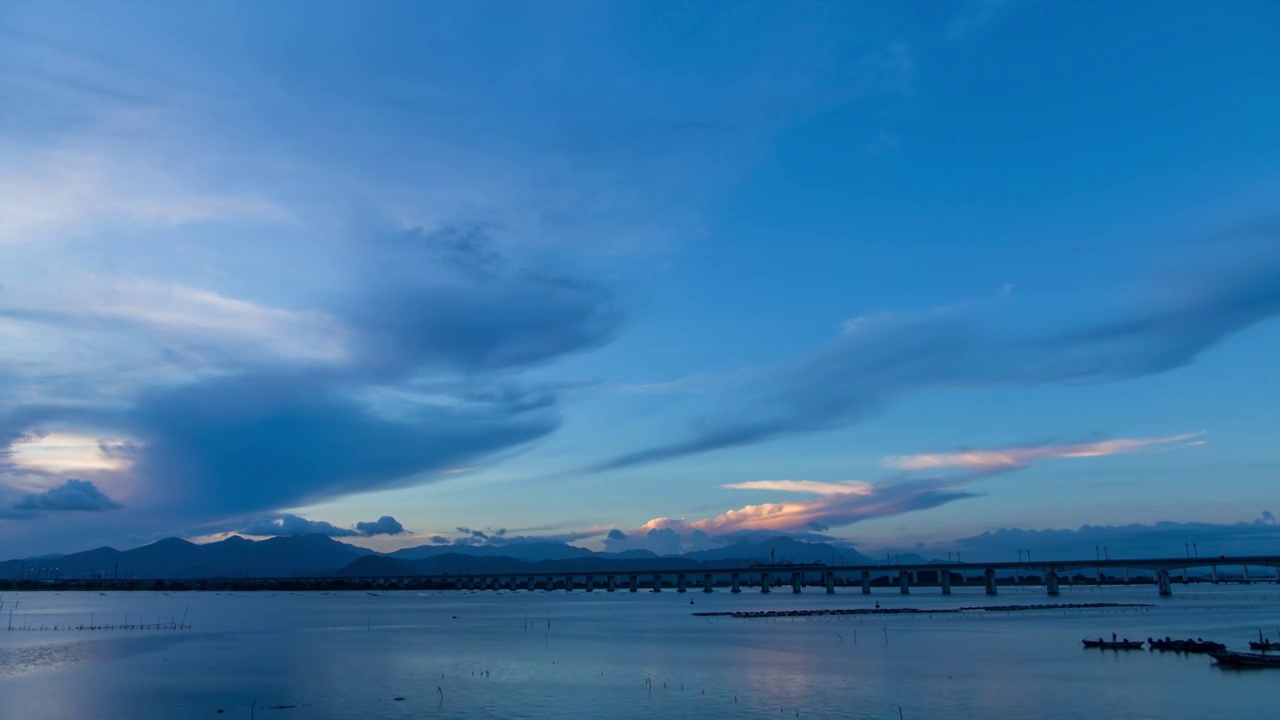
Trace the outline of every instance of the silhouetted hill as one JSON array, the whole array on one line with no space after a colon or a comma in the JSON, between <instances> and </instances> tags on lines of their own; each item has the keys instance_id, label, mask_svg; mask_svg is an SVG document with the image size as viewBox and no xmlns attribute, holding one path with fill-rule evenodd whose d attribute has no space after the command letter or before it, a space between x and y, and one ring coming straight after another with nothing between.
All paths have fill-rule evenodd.
<instances>
[{"instance_id":1,"label":"silhouetted hill","mask_svg":"<svg viewBox=\"0 0 1280 720\"><path fill-rule=\"evenodd\" d=\"M587 549L562 543L548 542L525 542L499 545L466 546L448 545L427 545L403 549L390 553L391 557L407 560L416 560L450 554L463 554L475 557L506 557L529 561L581 558L590 557L596 554Z\"/></svg>"},{"instance_id":2,"label":"silhouetted hill","mask_svg":"<svg viewBox=\"0 0 1280 720\"><path fill-rule=\"evenodd\" d=\"M842 562L847 565L874 563L873 559L859 553L850 547L832 545L824 543L808 543L785 537L776 537L755 541L746 541L711 550L687 553L681 557L700 562L715 562L720 566L758 562L769 562L772 556L776 561L801 564L814 563L837 564Z\"/></svg>"},{"instance_id":3,"label":"silhouetted hill","mask_svg":"<svg viewBox=\"0 0 1280 720\"><path fill-rule=\"evenodd\" d=\"M431 545L380 554L318 534L253 541L238 537L201 545L172 537L124 552L107 547L56 557L0 563L0 578L74 579L78 578L165 579L329 576L372 577L417 575L545 573L549 574L616 573L651 570L696 572L709 564L718 567L744 567L754 562L769 562L771 550L777 561L801 564L843 562L847 564L868 563L872 560L847 547L802 542L783 537L737 543L721 548L678 556L658 556L648 550L632 550L620 553L597 553L586 549L556 542L524 542L485 546Z\"/></svg>"},{"instance_id":4,"label":"silhouetted hill","mask_svg":"<svg viewBox=\"0 0 1280 720\"><path fill-rule=\"evenodd\" d=\"M327 575L347 566L354 560L370 551L317 535L273 538L257 542L237 537L214 543L200 545L176 538L169 538L128 551L120 551L107 547L62 556L53 560L9 561L0 565L0 577L11 577L68 578L114 577L123 578L276 577Z\"/></svg>"}]
</instances>

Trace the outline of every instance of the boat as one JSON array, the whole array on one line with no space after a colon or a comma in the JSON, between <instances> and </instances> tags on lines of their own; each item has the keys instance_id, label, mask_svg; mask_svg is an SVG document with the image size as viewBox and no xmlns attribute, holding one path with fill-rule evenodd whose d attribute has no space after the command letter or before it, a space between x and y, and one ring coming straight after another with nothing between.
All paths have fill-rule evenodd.
<instances>
[{"instance_id":1,"label":"boat","mask_svg":"<svg viewBox=\"0 0 1280 720\"><path fill-rule=\"evenodd\" d=\"M1264 639L1263 641L1250 641L1249 644L1250 649L1264 652L1269 651L1280 651L1280 642L1274 642L1268 639Z\"/></svg>"},{"instance_id":2,"label":"boat","mask_svg":"<svg viewBox=\"0 0 1280 720\"><path fill-rule=\"evenodd\" d=\"M1188 653L1208 654L1216 652L1224 652L1228 649L1225 644L1199 639L1176 640L1167 638L1163 640L1148 638L1147 643L1151 650L1155 650Z\"/></svg>"},{"instance_id":3,"label":"boat","mask_svg":"<svg viewBox=\"0 0 1280 720\"><path fill-rule=\"evenodd\" d=\"M1263 653L1239 652L1217 652L1210 655L1219 666L1233 668L1280 668L1280 656L1270 655Z\"/></svg>"},{"instance_id":4,"label":"boat","mask_svg":"<svg viewBox=\"0 0 1280 720\"><path fill-rule=\"evenodd\" d=\"M1094 640L1084 639L1082 642L1084 648L1095 648L1107 650L1139 650L1144 648L1144 641L1131 641L1126 639L1114 641L1107 641L1102 639Z\"/></svg>"}]
</instances>

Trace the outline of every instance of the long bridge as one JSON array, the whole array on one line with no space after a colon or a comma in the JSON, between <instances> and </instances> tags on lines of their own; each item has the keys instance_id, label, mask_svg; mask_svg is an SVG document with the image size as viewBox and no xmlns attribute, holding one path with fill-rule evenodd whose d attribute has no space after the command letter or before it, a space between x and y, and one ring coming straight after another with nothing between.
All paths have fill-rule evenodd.
<instances>
[{"instance_id":1,"label":"long bridge","mask_svg":"<svg viewBox=\"0 0 1280 720\"><path fill-rule=\"evenodd\" d=\"M1000 574L1012 575L1013 585L1024 585L1023 579L1043 585L1048 595L1058 595L1065 574L1067 584L1075 584L1078 577L1092 573L1092 584L1129 583L1131 570L1151 572L1151 578L1138 580L1153 583L1161 596L1172 595L1173 572L1182 570L1182 583L1190 582L1189 570L1209 568L1211 583L1232 581L1251 584L1250 568L1273 568L1275 583L1280 584L1280 555L1259 556L1179 557L1172 558L1064 560L972 563L955 561L912 564L848 565L773 563L747 566L674 570L663 568L621 571L484 573L362 578L386 587L426 581L435 586L471 590L594 590L638 592L642 587L656 593L671 587L677 592L687 592L692 586L708 593L726 585L734 594L752 586L764 594L789 583L793 593L801 593L805 586L823 586L827 594L834 594L837 587L860 586L862 594L871 594L874 575L898 587L903 595L922 584L940 588L941 594L951 594L952 584L967 585L979 579L987 595L997 595ZM1220 567L1240 569L1239 577L1230 581L1218 573ZM1107 570L1120 572L1119 579L1111 580Z\"/></svg>"},{"instance_id":2,"label":"long bridge","mask_svg":"<svg viewBox=\"0 0 1280 720\"><path fill-rule=\"evenodd\" d=\"M870 564L858 565L779 562L717 567L689 564L673 567L659 558L651 564L631 560L623 568L572 568L558 562L555 570L545 569L535 571L436 573L401 575L339 575L300 577L190 576L185 577L65 578L50 580L0 580L0 588L39 590L201 590L224 589L249 590L327 590L393 588L448 590L550 590L661 591L666 590L711 592L727 586L734 594L753 588L764 594L789 585L794 594L816 585L833 595L837 588L860 587L862 594L870 594L873 587L896 587L904 595L914 588L933 587L948 595L954 586L983 586L988 595L997 595L999 586L1043 586L1048 595L1058 595L1062 585L1154 584L1161 596L1171 596L1177 570L1181 572L1180 582L1242 583L1271 580L1280 585L1280 555L1066 560L1022 560L1015 562L943 562Z\"/></svg>"}]
</instances>

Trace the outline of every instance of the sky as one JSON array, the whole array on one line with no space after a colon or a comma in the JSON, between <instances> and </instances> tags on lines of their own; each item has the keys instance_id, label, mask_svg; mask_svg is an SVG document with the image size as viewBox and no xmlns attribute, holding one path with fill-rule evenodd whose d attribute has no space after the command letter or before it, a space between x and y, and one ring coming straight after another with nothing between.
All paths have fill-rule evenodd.
<instances>
[{"instance_id":1,"label":"sky","mask_svg":"<svg viewBox=\"0 0 1280 720\"><path fill-rule=\"evenodd\" d=\"M599 549L679 552L772 533L890 548L1005 529L1071 529L1085 524L1274 522L1280 476L1280 321L1280 5L1269 2L1076 3L434 2L26 2L0 1L0 556L21 556L154 541L321 532L374 548L552 539Z\"/></svg>"}]
</instances>

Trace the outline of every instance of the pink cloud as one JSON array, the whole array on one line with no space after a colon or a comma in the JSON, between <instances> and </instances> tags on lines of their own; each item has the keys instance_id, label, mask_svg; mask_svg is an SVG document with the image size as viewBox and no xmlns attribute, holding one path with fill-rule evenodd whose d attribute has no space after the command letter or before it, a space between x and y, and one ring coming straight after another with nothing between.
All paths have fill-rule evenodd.
<instances>
[{"instance_id":1,"label":"pink cloud","mask_svg":"<svg viewBox=\"0 0 1280 720\"><path fill-rule=\"evenodd\" d=\"M1041 460L1060 458L1082 458L1126 454L1146 450L1165 450L1204 444L1196 439L1203 433L1190 433L1163 437L1129 438L1065 444L1051 444L987 450L971 450L948 453L932 453L886 457L883 462L886 466L907 471L962 469L993 471L1020 468Z\"/></svg>"},{"instance_id":2,"label":"pink cloud","mask_svg":"<svg viewBox=\"0 0 1280 720\"><path fill-rule=\"evenodd\" d=\"M625 534L629 538L661 537L666 544L677 540L686 549L711 537L753 532L812 533L880 517L890 517L935 507L980 494L968 488L973 481L1001 472L1024 468L1040 461L1059 458L1088 458L1160 450L1171 450L1204 444L1199 433L1160 437L1115 439L1089 442L887 457L884 464L908 473L874 483L855 481L832 482L788 479L748 481L723 485L724 489L768 491L810 495L814 498L749 505L705 519L656 518ZM915 471L957 471L918 477Z\"/></svg>"}]
</instances>

